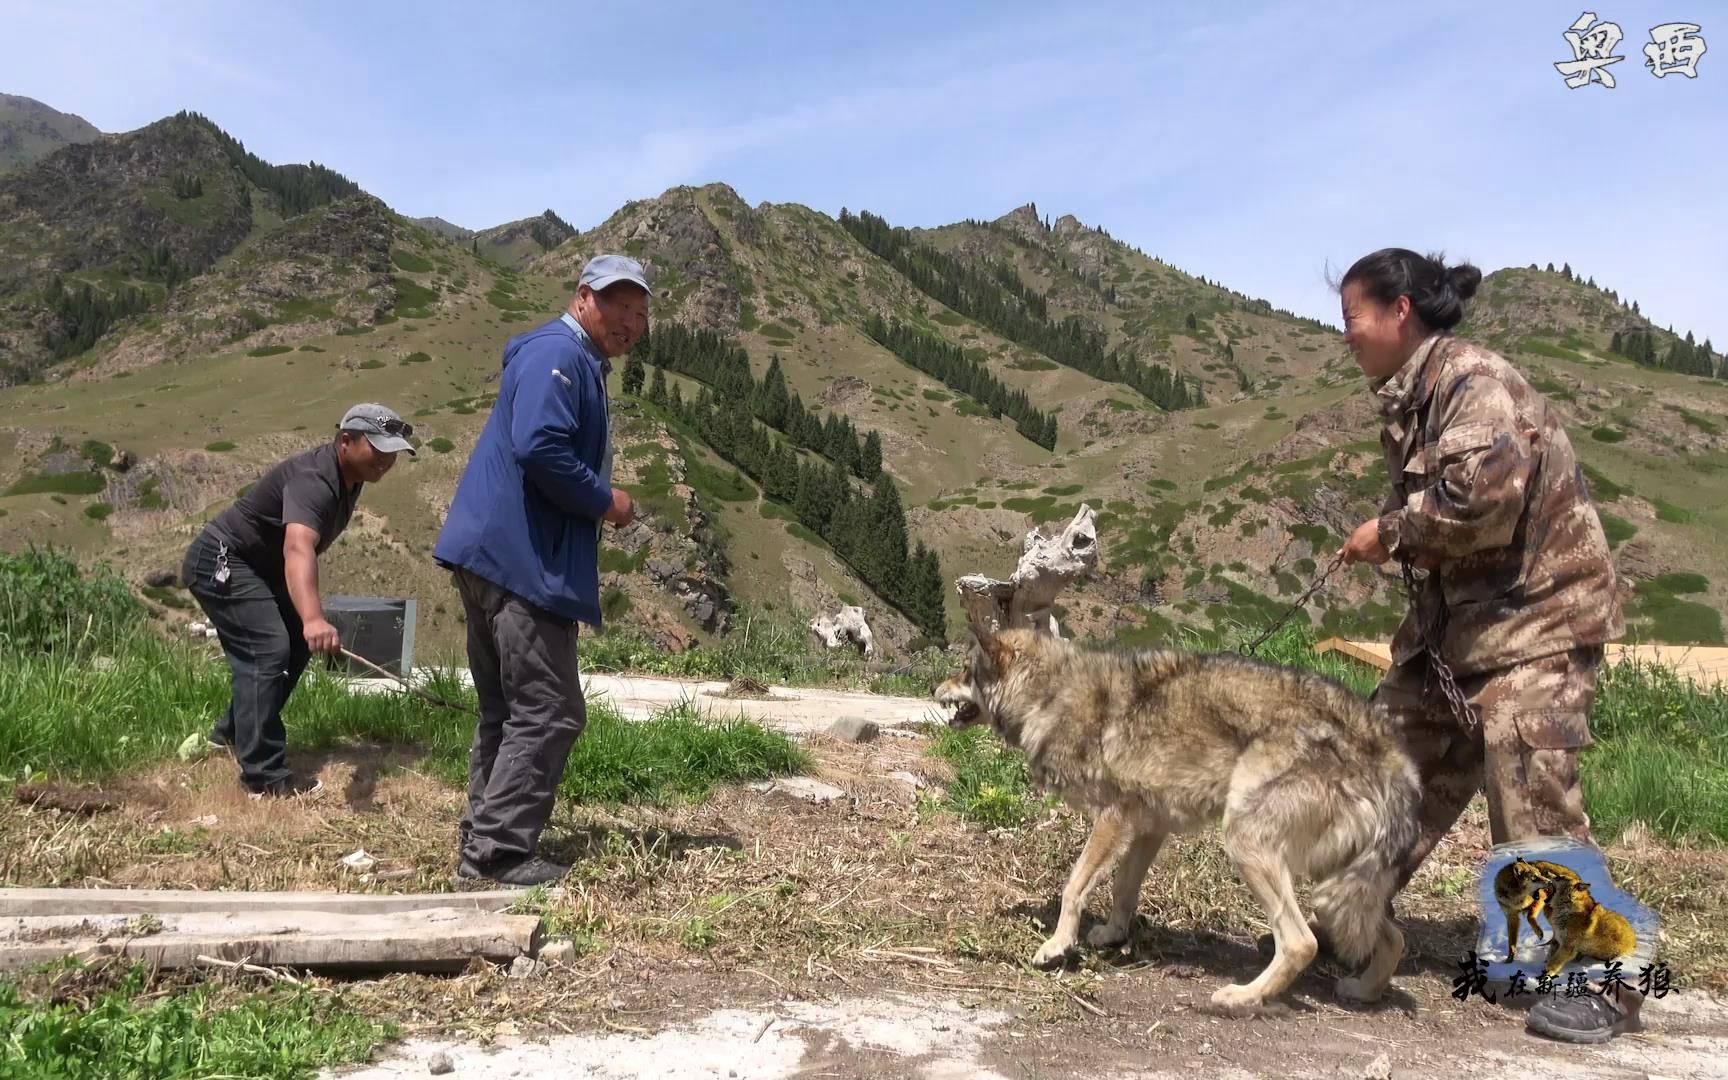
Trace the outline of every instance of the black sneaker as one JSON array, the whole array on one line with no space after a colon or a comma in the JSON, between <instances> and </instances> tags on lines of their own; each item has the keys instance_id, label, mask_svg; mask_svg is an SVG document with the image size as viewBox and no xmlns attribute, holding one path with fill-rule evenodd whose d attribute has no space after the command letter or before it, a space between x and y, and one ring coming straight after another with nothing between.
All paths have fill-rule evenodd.
<instances>
[{"instance_id":1,"label":"black sneaker","mask_svg":"<svg viewBox=\"0 0 1728 1080\"><path fill-rule=\"evenodd\" d=\"M1532 1007L1527 1019L1526 1029L1533 1033L1563 1042L1589 1044L1605 1042L1624 1032L1637 1030L1642 1026L1595 992L1569 997L1556 997L1545 1000Z\"/></svg>"},{"instance_id":2,"label":"black sneaker","mask_svg":"<svg viewBox=\"0 0 1728 1080\"><path fill-rule=\"evenodd\" d=\"M263 788L250 790L249 797L254 800L260 800L264 798L299 798L319 791L322 787L321 781L314 778L292 777L288 779L267 784Z\"/></svg>"},{"instance_id":3,"label":"black sneaker","mask_svg":"<svg viewBox=\"0 0 1728 1080\"><path fill-rule=\"evenodd\" d=\"M563 878L569 872L569 867L554 863L536 856L500 866L478 866L465 856L460 859L456 877L464 880L487 879L506 885L521 886L530 886L553 883Z\"/></svg>"}]
</instances>

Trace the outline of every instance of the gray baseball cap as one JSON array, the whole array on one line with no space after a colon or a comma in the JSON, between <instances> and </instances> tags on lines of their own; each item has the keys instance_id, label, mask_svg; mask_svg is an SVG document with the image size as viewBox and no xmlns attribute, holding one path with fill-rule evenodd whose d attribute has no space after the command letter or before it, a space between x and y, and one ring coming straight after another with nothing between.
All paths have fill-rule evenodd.
<instances>
[{"instance_id":1,"label":"gray baseball cap","mask_svg":"<svg viewBox=\"0 0 1728 1080\"><path fill-rule=\"evenodd\" d=\"M598 292L619 281L628 281L640 286L652 296L653 292L647 281L644 269L635 259L621 255L597 255L588 261L579 279L579 285L586 285Z\"/></svg>"},{"instance_id":2,"label":"gray baseball cap","mask_svg":"<svg viewBox=\"0 0 1728 1080\"><path fill-rule=\"evenodd\" d=\"M417 454L409 439L413 432L413 426L388 407L378 403L363 403L351 407L342 419L339 430L364 433L377 451L388 453L405 451L411 455Z\"/></svg>"}]
</instances>

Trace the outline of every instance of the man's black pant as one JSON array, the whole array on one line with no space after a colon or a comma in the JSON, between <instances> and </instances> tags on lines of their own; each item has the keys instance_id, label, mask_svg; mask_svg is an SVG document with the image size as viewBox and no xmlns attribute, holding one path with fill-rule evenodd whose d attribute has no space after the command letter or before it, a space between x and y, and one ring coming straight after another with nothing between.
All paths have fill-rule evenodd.
<instances>
[{"instance_id":1,"label":"man's black pant","mask_svg":"<svg viewBox=\"0 0 1728 1080\"><path fill-rule=\"evenodd\" d=\"M465 608L468 659L481 710L471 752L469 802L461 823L462 859L477 869L505 867L535 854L537 842L550 817L568 758L586 723L585 704L577 665L577 623L559 617L459 567L452 574Z\"/></svg>"},{"instance_id":2,"label":"man's black pant","mask_svg":"<svg viewBox=\"0 0 1728 1080\"><path fill-rule=\"evenodd\" d=\"M215 723L210 738L233 747L244 785L255 792L291 777L286 761L286 730L280 715L310 659L302 622L289 597L285 581L273 581L261 576L207 528L188 548L180 575L216 630L232 671L231 699L226 714ZM220 561L229 568L226 582L216 581Z\"/></svg>"}]
</instances>

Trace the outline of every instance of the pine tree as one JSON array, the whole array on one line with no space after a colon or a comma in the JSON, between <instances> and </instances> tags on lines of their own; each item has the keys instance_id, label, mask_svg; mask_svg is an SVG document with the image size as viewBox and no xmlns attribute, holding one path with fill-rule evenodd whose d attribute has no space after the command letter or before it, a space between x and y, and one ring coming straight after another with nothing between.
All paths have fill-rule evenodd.
<instances>
[{"instance_id":1,"label":"pine tree","mask_svg":"<svg viewBox=\"0 0 1728 1080\"><path fill-rule=\"evenodd\" d=\"M622 388L625 393L632 395L640 395L645 376L645 367L639 353L633 349L627 359L622 375Z\"/></svg>"},{"instance_id":2,"label":"pine tree","mask_svg":"<svg viewBox=\"0 0 1728 1080\"><path fill-rule=\"evenodd\" d=\"M881 440L876 430L871 429L865 438L860 455L860 475L866 482L875 483L880 476L883 468Z\"/></svg>"},{"instance_id":3,"label":"pine tree","mask_svg":"<svg viewBox=\"0 0 1728 1080\"><path fill-rule=\"evenodd\" d=\"M667 401L667 391L664 367L656 366L654 372L648 396L649 401L657 405L664 405Z\"/></svg>"}]
</instances>

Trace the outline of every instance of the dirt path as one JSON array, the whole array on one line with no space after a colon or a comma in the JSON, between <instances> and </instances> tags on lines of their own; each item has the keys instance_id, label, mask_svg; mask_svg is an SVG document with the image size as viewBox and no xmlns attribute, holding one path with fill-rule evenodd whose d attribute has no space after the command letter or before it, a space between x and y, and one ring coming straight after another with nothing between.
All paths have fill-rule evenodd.
<instances>
[{"instance_id":1,"label":"dirt path","mask_svg":"<svg viewBox=\"0 0 1728 1080\"><path fill-rule=\"evenodd\" d=\"M855 692L770 685L768 698L725 696L730 683L588 673L582 679L588 700L606 700L628 720L641 720L685 702L704 715L719 720L742 716L783 731L802 734L825 730L840 717L854 716L875 722L880 728L904 727L921 722L941 722L946 716L929 700ZM399 692L399 685L381 678L352 680L353 687L359 692ZM462 672L463 683L470 683L467 671Z\"/></svg>"},{"instance_id":2,"label":"dirt path","mask_svg":"<svg viewBox=\"0 0 1728 1080\"><path fill-rule=\"evenodd\" d=\"M778 1080L801 1077L1017 1080L1029 1077L1165 1079L1178 1077L1287 1078L1392 1077L1431 1080L1502 1074L1600 1080L1722 1077L1728 1048L1728 1006L1699 994L1652 1000L1646 1008L1647 1030L1600 1046L1566 1047L1527 1035L1520 1016L1477 1003L1461 1006L1442 991L1411 1016L1399 1011L1342 1016L1323 1006L1275 1019L1220 1019L1191 1011L1193 992L1102 996L1108 1017L1055 1025L1021 1021L1010 1003L980 1004L948 994L890 994L715 1008L650 1032L606 1031L533 1040L505 1035L483 1043L460 1039L412 1038L374 1065L321 1075L366 1080L427 1075L434 1055L446 1055L457 1078L666 1078L670 1080Z\"/></svg>"}]
</instances>

